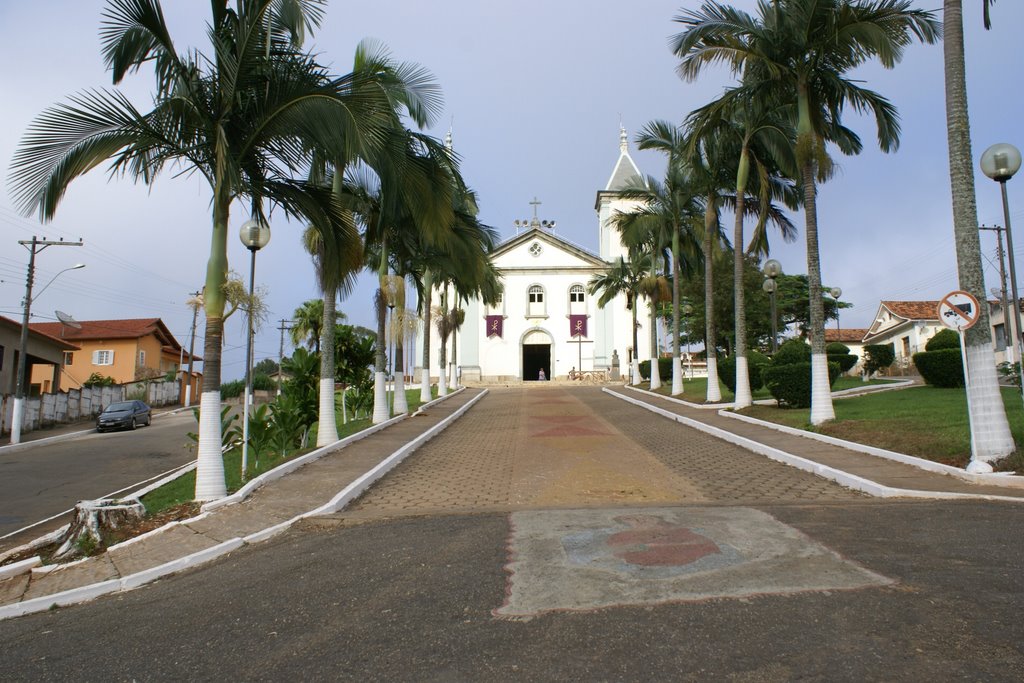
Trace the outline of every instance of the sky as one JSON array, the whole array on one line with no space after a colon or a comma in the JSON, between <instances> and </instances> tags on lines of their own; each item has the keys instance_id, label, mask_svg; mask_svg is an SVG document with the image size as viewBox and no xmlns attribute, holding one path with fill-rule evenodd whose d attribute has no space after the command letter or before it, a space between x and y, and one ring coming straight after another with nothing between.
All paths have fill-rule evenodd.
<instances>
[{"instance_id":1,"label":"sky","mask_svg":"<svg viewBox=\"0 0 1024 683\"><path fill-rule=\"evenodd\" d=\"M679 80L667 41L683 27L673 21L682 8L698 8L697 0L639 0L629 3L600 0L521 0L513 4L469 0L342 2L329 2L325 22L307 46L338 74L349 72L356 45L366 37L385 43L396 59L419 63L432 71L444 92L445 110L429 132L440 138L451 128L466 180L478 193L482 221L498 230L503 239L515 235L514 220L530 217L537 197L539 218L557 221L557 234L596 253L598 225L593 205L617 161L620 123L632 138L645 123L658 118L677 123L734 81L725 69L708 70L696 83ZM50 0L30 3L0 0L0 279L0 315L20 320L29 253L16 242L36 236L85 242L84 247L51 247L38 254L32 321L54 320L57 309L81 320L160 317L186 347L193 315L185 302L203 284L210 237L209 191L200 178L166 172L150 187L96 169L73 183L50 224L19 214L6 183L13 154L30 122L46 108L88 88L112 88L101 59L99 31L103 0ZM840 172L819 191L819 226L823 284L843 289L842 328L870 326L881 300L931 300L957 289L947 155L941 45L913 45L893 71L867 65L854 75L895 103L902 121L901 147L893 154L878 151L873 123L849 113L844 121L861 135L866 147L859 157L836 157ZM983 30L980 2L965 1L968 87L974 158L997 141L1024 147L1020 121L1024 106L1016 28L1024 24L1024 2L998 2L993 8L994 29ZM256 336L255 359L278 357L278 322L317 294L311 262L300 244L301 227L273 214L271 243L257 255L256 282L268 291L269 321ZM205 47L209 0L163 0L164 10L178 49ZM244 322L238 314L226 321L223 380L244 375ZM792 215L801 235L793 245L773 239L772 254L789 274L807 272L802 213ZM372 279L364 275L353 293L339 304L350 322L372 327ZM1004 224L998 184L976 172L979 224ZM248 216L238 204L232 210L228 252L230 267L248 281L249 254L234 235ZM151 105L152 76L140 71L118 87L142 110ZM994 233L981 235L988 287L999 286ZM630 149L643 174L663 176L664 158ZM1024 193L1010 180L1011 221L1024 226ZM942 15L939 0L914 3ZM752 11L755 0L734 0L733 6ZM201 315L195 348L201 355L203 327ZM1023 236L1016 241L1018 258L1024 254ZM60 272L79 262L86 268Z\"/></svg>"}]
</instances>

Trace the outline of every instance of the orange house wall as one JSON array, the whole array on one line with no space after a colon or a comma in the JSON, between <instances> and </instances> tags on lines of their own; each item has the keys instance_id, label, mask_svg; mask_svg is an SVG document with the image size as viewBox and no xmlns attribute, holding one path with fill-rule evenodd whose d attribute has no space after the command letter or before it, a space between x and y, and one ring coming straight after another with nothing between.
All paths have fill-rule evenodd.
<instances>
[{"instance_id":1,"label":"orange house wall","mask_svg":"<svg viewBox=\"0 0 1024 683\"><path fill-rule=\"evenodd\" d=\"M94 340L74 341L82 348L73 352L73 363L64 366L61 381L61 389L80 388L93 372L112 377L118 384L134 381L139 340ZM112 365L93 365L92 360L93 352L98 350L110 350L114 352L114 361ZM51 378L47 368L39 367L33 369L32 382L36 384ZM155 358L159 358L159 345L157 345ZM147 366L151 352L147 350Z\"/></svg>"}]
</instances>

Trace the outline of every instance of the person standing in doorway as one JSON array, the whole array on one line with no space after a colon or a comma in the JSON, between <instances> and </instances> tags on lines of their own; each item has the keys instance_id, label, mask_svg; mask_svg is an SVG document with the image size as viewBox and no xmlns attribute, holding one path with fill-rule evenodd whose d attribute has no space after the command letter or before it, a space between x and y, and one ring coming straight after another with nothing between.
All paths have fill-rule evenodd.
<instances>
[{"instance_id":1,"label":"person standing in doorway","mask_svg":"<svg viewBox=\"0 0 1024 683\"><path fill-rule=\"evenodd\" d=\"M546 376L545 372L543 368L540 368L538 375L538 380L541 381L546 381Z\"/></svg>"}]
</instances>

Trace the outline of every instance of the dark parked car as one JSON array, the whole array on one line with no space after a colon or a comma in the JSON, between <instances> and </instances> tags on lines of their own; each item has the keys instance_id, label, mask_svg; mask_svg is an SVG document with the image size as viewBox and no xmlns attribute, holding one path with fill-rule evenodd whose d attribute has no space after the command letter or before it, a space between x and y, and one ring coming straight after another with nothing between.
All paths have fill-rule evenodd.
<instances>
[{"instance_id":1,"label":"dark parked car","mask_svg":"<svg viewBox=\"0 0 1024 683\"><path fill-rule=\"evenodd\" d=\"M124 428L133 429L140 425L149 425L151 421L151 410L149 406L140 400L132 400L113 403L106 407L97 418L97 431L101 432L112 429Z\"/></svg>"}]
</instances>

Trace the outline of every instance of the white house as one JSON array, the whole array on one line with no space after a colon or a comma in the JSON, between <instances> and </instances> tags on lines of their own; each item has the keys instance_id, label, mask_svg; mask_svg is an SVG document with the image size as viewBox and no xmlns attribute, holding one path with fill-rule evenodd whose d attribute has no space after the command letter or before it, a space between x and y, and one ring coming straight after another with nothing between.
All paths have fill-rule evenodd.
<instances>
[{"instance_id":1,"label":"white house","mask_svg":"<svg viewBox=\"0 0 1024 683\"><path fill-rule=\"evenodd\" d=\"M882 301L872 324L862 339L862 345L893 344L896 356L896 365L905 368L911 367L913 354L924 350L928 341L944 327L938 318L939 301ZM1012 361L1013 350L1007 348L1003 311L999 301L988 301L989 316L996 362ZM853 346L845 340L852 353Z\"/></svg>"},{"instance_id":2,"label":"white house","mask_svg":"<svg viewBox=\"0 0 1024 683\"><path fill-rule=\"evenodd\" d=\"M500 274L503 288L502 302L491 308L474 299L463 305L466 320L456 335L456 358L464 381L481 382L537 381L542 375L547 379L566 377L573 371L610 371L615 363L622 374L626 376L634 351L632 347L632 317L623 294L601 309L587 290L591 278L605 270L614 259L627 254L611 221L616 211L627 211L639 202L622 198L620 191L643 180L628 152L626 131L620 131L620 155L607 184L597 194L595 207L598 217L596 234L597 254L556 235L554 221L541 221L535 214L531 221L514 221L517 234L498 245L491 257ZM649 358L649 306L640 303L638 343L640 360ZM439 377L439 339L436 330L431 330L431 377ZM416 359L422 359L422 329L416 341ZM441 300L435 292L434 302Z\"/></svg>"}]
</instances>

